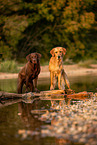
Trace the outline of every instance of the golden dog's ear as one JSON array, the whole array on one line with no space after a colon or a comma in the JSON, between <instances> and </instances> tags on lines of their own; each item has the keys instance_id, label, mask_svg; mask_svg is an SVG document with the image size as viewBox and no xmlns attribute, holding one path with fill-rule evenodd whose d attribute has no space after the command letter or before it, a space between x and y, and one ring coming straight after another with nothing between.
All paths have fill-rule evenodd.
<instances>
[{"instance_id":1,"label":"golden dog's ear","mask_svg":"<svg viewBox=\"0 0 97 145\"><path fill-rule=\"evenodd\" d=\"M31 59L31 54L30 54L26 56L27 61L30 61Z\"/></svg>"},{"instance_id":2,"label":"golden dog's ear","mask_svg":"<svg viewBox=\"0 0 97 145\"><path fill-rule=\"evenodd\" d=\"M39 59L40 59L42 55L40 53L36 53Z\"/></svg>"},{"instance_id":3,"label":"golden dog's ear","mask_svg":"<svg viewBox=\"0 0 97 145\"><path fill-rule=\"evenodd\" d=\"M63 49L63 55L67 54L66 53L66 49L65 48L61 48Z\"/></svg>"},{"instance_id":4,"label":"golden dog's ear","mask_svg":"<svg viewBox=\"0 0 97 145\"><path fill-rule=\"evenodd\" d=\"M51 55L54 56L54 49L56 48L53 48L50 52Z\"/></svg>"}]
</instances>

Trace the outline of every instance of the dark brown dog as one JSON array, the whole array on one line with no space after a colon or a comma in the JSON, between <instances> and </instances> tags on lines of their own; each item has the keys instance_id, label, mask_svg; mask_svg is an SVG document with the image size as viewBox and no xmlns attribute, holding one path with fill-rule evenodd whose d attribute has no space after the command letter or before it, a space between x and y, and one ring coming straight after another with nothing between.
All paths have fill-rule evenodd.
<instances>
[{"instance_id":1,"label":"dark brown dog","mask_svg":"<svg viewBox=\"0 0 97 145\"><path fill-rule=\"evenodd\" d=\"M37 82L38 76L40 72L40 60L41 54L37 53L32 53L30 54L25 58L28 60L28 61L25 66L21 69L18 75L18 84L17 89L18 93L22 93L22 89L24 84L26 85L26 92L28 92L28 88L30 88L31 93L34 89L36 92L40 92L39 91L37 88ZM34 86L33 83L33 79L34 81Z\"/></svg>"}]
</instances>

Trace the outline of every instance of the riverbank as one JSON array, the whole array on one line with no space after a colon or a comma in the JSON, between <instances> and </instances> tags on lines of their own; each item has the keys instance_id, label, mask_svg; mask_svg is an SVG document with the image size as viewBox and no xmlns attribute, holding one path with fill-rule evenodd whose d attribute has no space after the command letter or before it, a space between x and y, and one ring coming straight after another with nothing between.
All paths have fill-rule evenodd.
<instances>
[{"instance_id":1,"label":"riverbank","mask_svg":"<svg viewBox=\"0 0 97 145\"><path fill-rule=\"evenodd\" d=\"M62 105L59 105L56 103L53 109L59 109L59 111L55 112L50 112L48 111L39 118L41 120L47 122L49 122L50 123L42 127L41 133L43 137L55 137L57 141L57 142L61 142L61 144L68 144L68 145L72 144L89 145L96 145L97 143L97 122L97 101L97 94L93 94L95 95L90 99L77 102L77 104L73 103L73 105L65 105L67 104L63 102L59 103Z\"/></svg>"},{"instance_id":2,"label":"riverbank","mask_svg":"<svg viewBox=\"0 0 97 145\"><path fill-rule=\"evenodd\" d=\"M74 65L64 65L64 69L66 72L68 76L76 76L91 75L92 74L97 75L97 64L95 64L91 65L91 68L80 67L80 66L76 64ZM49 73L48 65L44 66L41 66L41 71L39 75L39 78L43 78L50 77L50 71ZM0 79L14 79L18 77L18 73L6 73L0 72Z\"/></svg>"}]
</instances>

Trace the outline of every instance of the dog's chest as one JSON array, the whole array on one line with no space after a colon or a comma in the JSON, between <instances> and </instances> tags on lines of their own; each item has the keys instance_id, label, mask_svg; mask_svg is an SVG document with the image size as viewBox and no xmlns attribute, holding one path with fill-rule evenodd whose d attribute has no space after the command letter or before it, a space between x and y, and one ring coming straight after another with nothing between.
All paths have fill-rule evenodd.
<instances>
[{"instance_id":1,"label":"dog's chest","mask_svg":"<svg viewBox=\"0 0 97 145\"><path fill-rule=\"evenodd\" d=\"M56 57L51 57L49 65L49 70L52 71L57 71L57 72L61 70L63 65L62 64L62 60L59 61L54 58Z\"/></svg>"},{"instance_id":2,"label":"dog's chest","mask_svg":"<svg viewBox=\"0 0 97 145\"><path fill-rule=\"evenodd\" d=\"M32 72L30 78L30 79L34 79L39 75L40 71L40 66L35 65L32 70Z\"/></svg>"},{"instance_id":3,"label":"dog's chest","mask_svg":"<svg viewBox=\"0 0 97 145\"><path fill-rule=\"evenodd\" d=\"M62 63L61 62L57 62L55 63L53 69L54 67L54 72L56 73L60 73L62 69Z\"/></svg>"}]
</instances>

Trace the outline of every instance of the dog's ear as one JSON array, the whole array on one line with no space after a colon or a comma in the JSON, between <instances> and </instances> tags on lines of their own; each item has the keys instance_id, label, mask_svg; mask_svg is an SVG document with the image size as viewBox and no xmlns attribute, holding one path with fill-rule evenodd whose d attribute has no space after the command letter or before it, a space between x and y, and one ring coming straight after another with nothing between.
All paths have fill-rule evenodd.
<instances>
[{"instance_id":1,"label":"dog's ear","mask_svg":"<svg viewBox=\"0 0 97 145\"><path fill-rule=\"evenodd\" d=\"M27 61L31 61L31 54L30 54L26 56Z\"/></svg>"},{"instance_id":2,"label":"dog's ear","mask_svg":"<svg viewBox=\"0 0 97 145\"><path fill-rule=\"evenodd\" d=\"M66 53L66 49L65 48L61 48L63 49L63 55L67 54Z\"/></svg>"},{"instance_id":3,"label":"dog's ear","mask_svg":"<svg viewBox=\"0 0 97 145\"><path fill-rule=\"evenodd\" d=\"M36 53L39 59L40 59L42 55L40 53Z\"/></svg>"},{"instance_id":4,"label":"dog's ear","mask_svg":"<svg viewBox=\"0 0 97 145\"><path fill-rule=\"evenodd\" d=\"M54 49L56 48L53 48L50 52L51 55L54 56Z\"/></svg>"}]
</instances>

